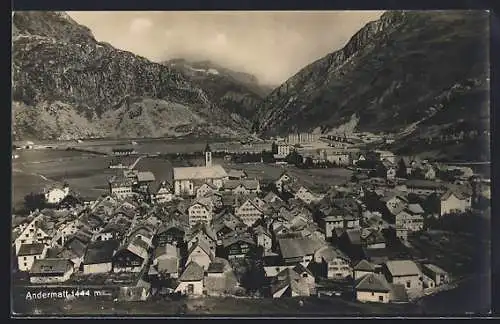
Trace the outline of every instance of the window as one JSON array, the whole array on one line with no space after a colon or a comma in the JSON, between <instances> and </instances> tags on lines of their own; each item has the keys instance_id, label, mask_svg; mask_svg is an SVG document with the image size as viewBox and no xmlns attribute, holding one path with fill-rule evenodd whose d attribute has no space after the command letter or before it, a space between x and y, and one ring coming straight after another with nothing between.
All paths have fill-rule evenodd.
<instances>
[{"instance_id":1,"label":"window","mask_svg":"<svg viewBox=\"0 0 500 324\"><path fill-rule=\"evenodd\" d=\"M406 282L406 287L409 288L411 287L411 282L409 281Z\"/></svg>"},{"instance_id":2,"label":"window","mask_svg":"<svg viewBox=\"0 0 500 324\"><path fill-rule=\"evenodd\" d=\"M187 288L187 292L190 294L194 293L194 285L192 284L188 284Z\"/></svg>"},{"instance_id":3,"label":"window","mask_svg":"<svg viewBox=\"0 0 500 324\"><path fill-rule=\"evenodd\" d=\"M24 255L23 260L27 260L27 257L25 256Z\"/></svg>"},{"instance_id":4,"label":"window","mask_svg":"<svg viewBox=\"0 0 500 324\"><path fill-rule=\"evenodd\" d=\"M304 278L307 278L308 277L307 273L305 273L301 276Z\"/></svg>"},{"instance_id":5,"label":"window","mask_svg":"<svg viewBox=\"0 0 500 324\"><path fill-rule=\"evenodd\" d=\"M371 295L374 296L374 292L372 292Z\"/></svg>"},{"instance_id":6,"label":"window","mask_svg":"<svg viewBox=\"0 0 500 324\"><path fill-rule=\"evenodd\" d=\"M379 296L379 301L383 301L384 299L382 295Z\"/></svg>"},{"instance_id":7,"label":"window","mask_svg":"<svg viewBox=\"0 0 500 324\"><path fill-rule=\"evenodd\" d=\"M24 262L24 266L27 266L27 264L28 263Z\"/></svg>"}]
</instances>

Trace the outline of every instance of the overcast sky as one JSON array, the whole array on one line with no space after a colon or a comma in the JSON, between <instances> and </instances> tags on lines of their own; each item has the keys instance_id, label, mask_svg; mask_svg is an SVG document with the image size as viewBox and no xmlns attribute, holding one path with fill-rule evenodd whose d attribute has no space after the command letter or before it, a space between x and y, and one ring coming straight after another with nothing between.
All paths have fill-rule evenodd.
<instances>
[{"instance_id":1,"label":"overcast sky","mask_svg":"<svg viewBox=\"0 0 500 324\"><path fill-rule=\"evenodd\" d=\"M98 41L105 41L118 48L130 51L154 61L159 61L174 58L183 58L201 60L207 59L229 68L254 74L263 84L279 85L306 65L343 46L351 36L368 22L378 19L382 11L340 11L302 12L298 11L280 12L265 12L261 11L247 12L212 11L202 12L166 12L136 11L78 12L67 12L78 22L90 28Z\"/></svg>"}]
</instances>

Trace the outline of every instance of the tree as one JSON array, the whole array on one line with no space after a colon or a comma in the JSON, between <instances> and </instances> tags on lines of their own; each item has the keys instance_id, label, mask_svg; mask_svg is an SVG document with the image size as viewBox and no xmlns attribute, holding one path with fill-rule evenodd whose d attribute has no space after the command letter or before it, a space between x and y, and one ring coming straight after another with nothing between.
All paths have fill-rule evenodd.
<instances>
[{"instance_id":1,"label":"tree","mask_svg":"<svg viewBox=\"0 0 500 324\"><path fill-rule=\"evenodd\" d=\"M254 249L251 249L246 259L246 270L243 274L241 281L242 286L246 288L248 292L253 293L261 289L265 282L265 273L263 265L263 247L258 246Z\"/></svg>"},{"instance_id":2,"label":"tree","mask_svg":"<svg viewBox=\"0 0 500 324\"><path fill-rule=\"evenodd\" d=\"M396 177L401 178L407 178L408 175L407 174L406 165L403 159L400 159L397 165L396 176Z\"/></svg>"},{"instance_id":3,"label":"tree","mask_svg":"<svg viewBox=\"0 0 500 324\"><path fill-rule=\"evenodd\" d=\"M35 193L31 192L31 193L25 196L24 199L24 204L25 208L29 211L39 210L43 209L47 206L46 202L45 197L43 194Z\"/></svg>"}]
</instances>

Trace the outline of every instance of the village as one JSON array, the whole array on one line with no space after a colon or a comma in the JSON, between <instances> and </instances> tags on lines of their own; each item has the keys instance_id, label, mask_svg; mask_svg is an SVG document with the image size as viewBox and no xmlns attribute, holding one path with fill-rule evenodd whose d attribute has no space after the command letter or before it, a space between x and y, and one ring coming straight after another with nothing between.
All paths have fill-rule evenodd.
<instances>
[{"instance_id":1,"label":"village","mask_svg":"<svg viewBox=\"0 0 500 324\"><path fill-rule=\"evenodd\" d=\"M283 172L271 182L249 177L244 167L227 170L213 161L213 153L209 143L204 150L204 164L199 166L174 167L171 179L165 170L152 172L137 167L146 162L161 163L160 159L148 156L137 158L134 151L116 150L116 159L111 166L117 174L109 180L109 193L93 201L84 201L65 184L45 191L46 202L52 207L33 211L30 215L13 224L13 248L16 278L14 284L30 289L51 288L104 289L112 300L141 301L175 295L192 297L215 296L231 296L265 298L328 296L366 303L407 303L451 287L455 281L452 271L429 261L429 256L412 255L411 237L425 234L432 224L470 214L490 199L489 181L482 179L469 170L443 166L416 157L398 156L386 151L350 151L342 138L329 137L327 147L335 147L336 151L316 150L312 153L301 152L300 138L276 141L273 145L271 163L262 157L258 163L283 164ZM322 191L312 188L288 172L289 164L323 165L327 162L337 168L347 168L353 171L352 179L341 185L335 185Z\"/></svg>"}]
</instances>

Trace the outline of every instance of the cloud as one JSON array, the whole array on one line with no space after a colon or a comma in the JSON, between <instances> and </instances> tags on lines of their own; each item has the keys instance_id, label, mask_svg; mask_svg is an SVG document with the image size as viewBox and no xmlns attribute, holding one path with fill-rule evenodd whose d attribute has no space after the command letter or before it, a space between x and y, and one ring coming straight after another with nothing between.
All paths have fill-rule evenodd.
<instances>
[{"instance_id":1,"label":"cloud","mask_svg":"<svg viewBox=\"0 0 500 324\"><path fill-rule=\"evenodd\" d=\"M151 20L150 20L146 18L140 17L138 18L134 18L131 23L129 29L129 31L133 34L141 34L145 32L151 28L153 24Z\"/></svg>"}]
</instances>

